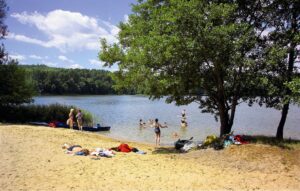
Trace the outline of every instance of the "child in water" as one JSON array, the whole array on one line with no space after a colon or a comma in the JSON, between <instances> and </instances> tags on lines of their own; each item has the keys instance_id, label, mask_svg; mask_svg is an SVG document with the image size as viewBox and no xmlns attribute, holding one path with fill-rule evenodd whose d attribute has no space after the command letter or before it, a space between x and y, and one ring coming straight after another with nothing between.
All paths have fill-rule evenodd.
<instances>
[{"instance_id":1,"label":"child in water","mask_svg":"<svg viewBox=\"0 0 300 191\"><path fill-rule=\"evenodd\" d=\"M146 124L145 122L142 121L144 120L140 119L139 122L139 126L140 128L144 128Z\"/></svg>"}]
</instances>

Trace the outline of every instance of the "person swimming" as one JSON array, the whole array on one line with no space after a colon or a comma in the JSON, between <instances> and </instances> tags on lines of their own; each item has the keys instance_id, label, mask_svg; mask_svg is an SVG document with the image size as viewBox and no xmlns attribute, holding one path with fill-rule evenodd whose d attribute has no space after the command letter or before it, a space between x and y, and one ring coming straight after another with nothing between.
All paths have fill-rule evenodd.
<instances>
[{"instance_id":1,"label":"person swimming","mask_svg":"<svg viewBox=\"0 0 300 191\"><path fill-rule=\"evenodd\" d=\"M182 118L186 118L186 110L184 108L181 113Z\"/></svg>"},{"instance_id":2,"label":"person swimming","mask_svg":"<svg viewBox=\"0 0 300 191\"><path fill-rule=\"evenodd\" d=\"M186 117L186 111L184 108L181 113L181 127L187 127L187 123L186 119L187 115Z\"/></svg>"},{"instance_id":3,"label":"person swimming","mask_svg":"<svg viewBox=\"0 0 300 191\"><path fill-rule=\"evenodd\" d=\"M139 126L140 128L144 128L146 124L145 122L142 121L144 120L140 119L139 122Z\"/></svg>"},{"instance_id":4,"label":"person swimming","mask_svg":"<svg viewBox=\"0 0 300 191\"><path fill-rule=\"evenodd\" d=\"M187 120L181 119L181 127L187 127L188 125L186 121Z\"/></svg>"},{"instance_id":5,"label":"person swimming","mask_svg":"<svg viewBox=\"0 0 300 191\"><path fill-rule=\"evenodd\" d=\"M174 139L178 139L179 137L178 133L176 132L175 131L172 135L173 140Z\"/></svg>"}]
</instances>

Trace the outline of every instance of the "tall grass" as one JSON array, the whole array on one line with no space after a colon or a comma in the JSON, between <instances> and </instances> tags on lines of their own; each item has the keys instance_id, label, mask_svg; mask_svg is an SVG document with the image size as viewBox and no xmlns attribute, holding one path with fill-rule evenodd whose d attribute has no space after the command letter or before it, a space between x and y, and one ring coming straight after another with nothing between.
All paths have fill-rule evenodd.
<instances>
[{"instance_id":1,"label":"tall grass","mask_svg":"<svg viewBox=\"0 0 300 191\"><path fill-rule=\"evenodd\" d=\"M17 123L38 122L47 122L56 121L63 122L65 123L68 117L69 112L71 108L77 108L74 106L69 106L57 104L52 104L50 105L30 105L10 106L0 107L0 121L3 122ZM84 125L92 125L93 121L92 114L87 111L82 110L83 115Z\"/></svg>"}]
</instances>

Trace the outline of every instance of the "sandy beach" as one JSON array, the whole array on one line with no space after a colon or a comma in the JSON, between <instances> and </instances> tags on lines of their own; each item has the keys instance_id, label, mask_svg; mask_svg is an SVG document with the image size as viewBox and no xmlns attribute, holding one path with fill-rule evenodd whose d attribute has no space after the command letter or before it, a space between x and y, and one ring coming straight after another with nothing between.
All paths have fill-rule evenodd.
<instances>
[{"instance_id":1,"label":"sandy beach","mask_svg":"<svg viewBox=\"0 0 300 191\"><path fill-rule=\"evenodd\" d=\"M0 124L0 144L1 148L0 163L0 190L300 190L300 148L284 149L274 146L257 144L239 145L233 145L221 151L210 149L192 151L188 153L176 153L173 148L164 147L156 148L151 145L130 142L126 143L141 150L146 151L146 156L134 153L118 153L112 158L102 158L98 160L93 160L88 156L74 156L65 154L61 146L66 142L79 144L88 149L100 147L105 148L117 147L122 142L99 135L86 132L80 132L67 129L57 129L44 127L21 125L12 125Z\"/></svg>"}]
</instances>

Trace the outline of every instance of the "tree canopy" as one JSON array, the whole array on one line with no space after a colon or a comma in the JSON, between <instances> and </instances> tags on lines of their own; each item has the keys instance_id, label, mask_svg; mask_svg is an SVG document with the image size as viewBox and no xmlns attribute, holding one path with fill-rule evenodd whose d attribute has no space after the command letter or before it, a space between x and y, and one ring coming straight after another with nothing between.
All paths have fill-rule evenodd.
<instances>
[{"instance_id":1,"label":"tree canopy","mask_svg":"<svg viewBox=\"0 0 300 191\"><path fill-rule=\"evenodd\" d=\"M168 103L174 101L178 104L198 103L203 112L210 112L220 119L221 124L220 135L229 133L233 124L236 106L241 99L246 100L255 97L255 93L263 89L264 79L254 75L258 68L254 61L259 57L256 45L257 35L251 19L250 13L241 10L238 3L231 1L216 1L194 0L187 1L179 0L150 0L140 1L132 7L133 13L129 17L128 23L120 23L119 43L109 45L102 39L102 50L98 57L108 65L118 63L120 70L115 76L117 83L116 88L129 87L133 86L147 94L153 99L167 96Z\"/></svg>"},{"instance_id":2,"label":"tree canopy","mask_svg":"<svg viewBox=\"0 0 300 191\"><path fill-rule=\"evenodd\" d=\"M294 67L297 56L297 45L300 46L300 4L299 0L293 0L287 1L277 0L271 1L269 0L264 2L264 7L260 10L265 10L264 19L257 28L260 29L265 28L269 29L266 34L261 37L261 49L263 53L262 65L264 74L269 79L266 88L267 92L267 96L264 96L265 101L269 107L282 108L282 115L277 130L276 138L283 139L283 129L287 116L290 102L299 100L299 93L295 91L298 86L297 86L299 74L299 68Z\"/></svg>"},{"instance_id":3,"label":"tree canopy","mask_svg":"<svg viewBox=\"0 0 300 191\"><path fill-rule=\"evenodd\" d=\"M32 79L39 94L45 95L46 94L62 95L63 94L116 94L112 87L113 86L113 82L110 75L111 73L107 71L101 70L75 69L71 69L55 68L49 67L42 65L34 65L26 66L20 66L25 69L27 73Z\"/></svg>"}]
</instances>

